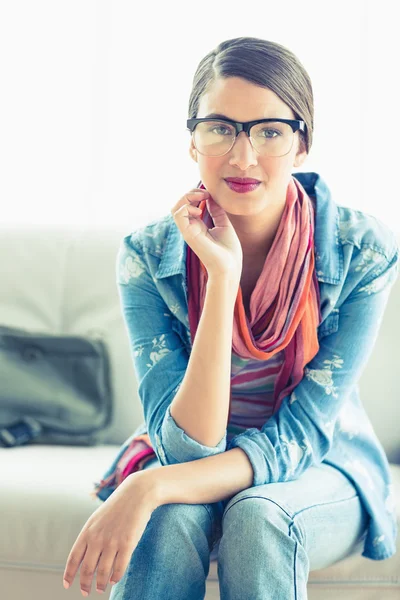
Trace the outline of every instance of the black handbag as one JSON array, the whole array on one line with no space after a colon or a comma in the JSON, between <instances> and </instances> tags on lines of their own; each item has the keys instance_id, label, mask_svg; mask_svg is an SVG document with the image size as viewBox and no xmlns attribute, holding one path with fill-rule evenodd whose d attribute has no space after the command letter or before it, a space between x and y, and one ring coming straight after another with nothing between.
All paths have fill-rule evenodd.
<instances>
[{"instance_id":1,"label":"black handbag","mask_svg":"<svg viewBox=\"0 0 400 600\"><path fill-rule=\"evenodd\" d=\"M111 423L113 407L109 357L106 345L100 338L74 335L55 335L4 326L0 326L0 446L6 448L26 444L96 445L103 442L107 426Z\"/></svg>"}]
</instances>

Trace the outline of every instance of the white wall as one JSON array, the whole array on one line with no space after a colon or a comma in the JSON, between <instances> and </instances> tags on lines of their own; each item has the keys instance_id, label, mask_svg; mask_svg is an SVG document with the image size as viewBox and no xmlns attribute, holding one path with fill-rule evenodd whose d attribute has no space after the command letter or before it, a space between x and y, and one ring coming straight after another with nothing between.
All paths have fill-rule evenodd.
<instances>
[{"instance_id":1,"label":"white wall","mask_svg":"<svg viewBox=\"0 0 400 600\"><path fill-rule=\"evenodd\" d=\"M398 105L400 47L395 5L391 0L304 1L200 2L165 1L151 2L88 0L48 1L13 0L0 6L0 220L2 224L76 224L96 227L126 225L128 231L166 213L185 191L197 185L199 178L197 166L188 155L190 135L186 128L188 102L193 74L201 58L224 39L249 35L269 39L287 46L300 58L312 78L315 98L315 122L314 143L308 158L300 170L319 172L331 188L335 201L372 213L400 232L398 207L399 137ZM153 119L156 132L158 116L168 116L176 133L169 149L154 147L154 138L146 135L146 124Z\"/></svg>"}]
</instances>

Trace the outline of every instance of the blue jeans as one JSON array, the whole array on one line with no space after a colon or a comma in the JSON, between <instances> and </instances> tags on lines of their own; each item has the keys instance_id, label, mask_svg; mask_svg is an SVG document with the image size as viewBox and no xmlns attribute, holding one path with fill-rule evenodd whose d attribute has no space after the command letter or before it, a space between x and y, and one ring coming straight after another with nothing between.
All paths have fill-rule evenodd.
<instances>
[{"instance_id":1,"label":"blue jeans","mask_svg":"<svg viewBox=\"0 0 400 600\"><path fill-rule=\"evenodd\" d=\"M369 518L351 482L342 472L330 465L323 463L316 467L310 467L299 479L248 488L225 500L208 504L168 504L159 506L153 513L122 578L112 589L110 600L203 600L206 592L205 582L209 572L210 557L218 556L218 574L221 600L305 600L307 596L307 583L309 571L324 568L353 554L362 554ZM145 468L161 467L156 457Z\"/></svg>"}]
</instances>

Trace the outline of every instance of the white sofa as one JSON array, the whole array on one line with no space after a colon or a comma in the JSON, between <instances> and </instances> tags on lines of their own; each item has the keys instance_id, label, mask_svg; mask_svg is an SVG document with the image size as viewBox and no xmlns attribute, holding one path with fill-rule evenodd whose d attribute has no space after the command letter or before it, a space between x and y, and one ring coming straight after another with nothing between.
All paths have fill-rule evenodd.
<instances>
[{"instance_id":1,"label":"white sofa","mask_svg":"<svg viewBox=\"0 0 400 600\"><path fill-rule=\"evenodd\" d=\"M105 340L111 357L112 387L115 400L113 422L102 445L87 447L30 444L18 447L0 449L0 600L72 600L80 598L79 573L69 591L62 587L62 577L68 555L84 523L101 502L88 495L113 459L120 445L144 418L137 392L135 376L115 282L116 255L121 239L133 229L107 230L3 227L0 231L0 324L50 333L97 334ZM400 414L397 342L400 338L400 281L396 281L392 292L373 354L360 382L360 394L390 461L394 479L398 514L400 520ZM374 561L358 556L347 559L328 568L310 573L308 587L310 600L373 600L400 600L400 551L392 557L384 561ZM207 583L206 600L219 598L217 563L212 559ZM108 598L111 590L108 586L103 598ZM93 581L91 595L97 594ZM380 380L385 381L385 389L380 388Z\"/></svg>"}]
</instances>

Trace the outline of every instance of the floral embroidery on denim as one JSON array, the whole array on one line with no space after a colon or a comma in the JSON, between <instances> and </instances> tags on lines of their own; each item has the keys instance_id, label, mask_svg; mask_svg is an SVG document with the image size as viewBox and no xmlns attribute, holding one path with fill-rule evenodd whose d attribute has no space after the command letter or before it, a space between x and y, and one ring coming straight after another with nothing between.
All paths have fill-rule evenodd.
<instances>
[{"instance_id":1,"label":"floral embroidery on denim","mask_svg":"<svg viewBox=\"0 0 400 600\"><path fill-rule=\"evenodd\" d=\"M174 303L174 304L169 305L169 307L172 313L176 316L180 310L180 307L178 303Z\"/></svg>"},{"instance_id":2,"label":"floral embroidery on denim","mask_svg":"<svg viewBox=\"0 0 400 600\"><path fill-rule=\"evenodd\" d=\"M359 288L358 289L357 293L365 293L369 295L373 293L376 293L384 289L388 284L388 278L392 277L392 272L388 272L378 277L374 278L371 282L364 286ZM382 312L381 318L384 316Z\"/></svg>"},{"instance_id":3,"label":"floral embroidery on denim","mask_svg":"<svg viewBox=\"0 0 400 600\"><path fill-rule=\"evenodd\" d=\"M140 346L136 347L138 348L133 352L134 357L138 357L142 356L144 350L144 346L142 345Z\"/></svg>"},{"instance_id":4,"label":"floral embroidery on denim","mask_svg":"<svg viewBox=\"0 0 400 600\"><path fill-rule=\"evenodd\" d=\"M171 351L166 345L165 334L160 335L162 336L156 337L152 340L153 345L153 349L150 353L149 357L153 364L146 364L149 368L159 361L163 356Z\"/></svg>"},{"instance_id":5,"label":"floral embroidery on denim","mask_svg":"<svg viewBox=\"0 0 400 600\"><path fill-rule=\"evenodd\" d=\"M122 283L128 284L131 278L135 278L140 277L142 273L146 271L143 261L136 255L133 256L129 254L127 254L122 261L120 268L120 275Z\"/></svg>"},{"instance_id":6,"label":"floral embroidery on denim","mask_svg":"<svg viewBox=\"0 0 400 600\"><path fill-rule=\"evenodd\" d=\"M338 388L333 385L333 368L342 369L343 361L338 355L334 355L333 360L325 360L324 363L326 366L322 369L311 369L307 367L305 369L305 377L310 380L315 382L325 388L325 393L334 397L338 398L337 390Z\"/></svg>"},{"instance_id":7,"label":"floral embroidery on denim","mask_svg":"<svg viewBox=\"0 0 400 600\"><path fill-rule=\"evenodd\" d=\"M370 268L371 264L379 265L381 263L382 255L381 253L368 246L363 246L360 250L361 259L360 264L356 266L354 270L357 272L360 271L363 273L367 272Z\"/></svg>"},{"instance_id":8,"label":"floral embroidery on denim","mask_svg":"<svg viewBox=\"0 0 400 600\"><path fill-rule=\"evenodd\" d=\"M287 450L291 464L286 474L286 479L292 475L295 471L300 461L304 454L308 454L312 452L312 450L309 444L306 440L302 440L306 443L302 446L299 445L297 441L293 439L289 440L286 436L282 435L279 436L283 443L283 447Z\"/></svg>"},{"instance_id":9,"label":"floral embroidery on denim","mask_svg":"<svg viewBox=\"0 0 400 600\"><path fill-rule=\"evenodd\" d=\"M339 237L341 241L342 245L344 243L348 243L349 241L349 233L354 227L355 220L352 217L352 213L351 213L349 214L348 215L349 219L341 219L339 222Z\"/></svg>"}]
</instances>

